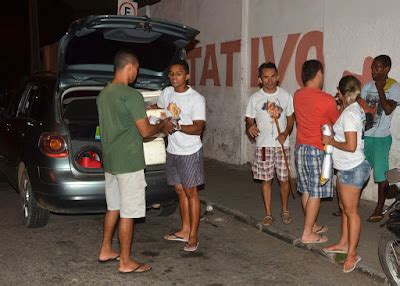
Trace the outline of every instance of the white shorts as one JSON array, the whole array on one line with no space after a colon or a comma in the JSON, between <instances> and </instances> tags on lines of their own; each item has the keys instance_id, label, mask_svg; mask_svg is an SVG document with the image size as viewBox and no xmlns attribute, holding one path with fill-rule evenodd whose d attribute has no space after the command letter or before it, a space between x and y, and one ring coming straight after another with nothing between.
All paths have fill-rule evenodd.
<instances>
[{"instance_id":1,"label":"white shorts","mask_svg":"<svg viewBox=\"0 0 400 286\"><path fill-rule=\"evenodd\" d=\"M119 209L121 218L138 218L145 217L146 209L145 193L146 183L144 173L144 169L136 172L113 175L109 173L105 172L105 190L107 209L111 211Z\"/></svg>"}]
</instances>

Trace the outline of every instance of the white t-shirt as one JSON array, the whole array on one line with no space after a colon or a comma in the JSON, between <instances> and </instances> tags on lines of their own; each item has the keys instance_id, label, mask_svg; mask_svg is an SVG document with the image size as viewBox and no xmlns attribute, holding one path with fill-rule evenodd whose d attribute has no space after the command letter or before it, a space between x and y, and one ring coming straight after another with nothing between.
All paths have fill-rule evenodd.
<instances>
[{"instance_id":1,"label":"white t-shirt","mask_svg":"<svg viewBox=\"0 0 400 286\"><path fill-rule=\"evenodd\" d=\"M194 120L206 120L206 107L205 98L196 91L190 87L186 92L181 93L175 92L174 88L171 86L165 88L162 92L157 103L158 107L165 109L167 116L171 116L171 114L167 109L170 102L175 103L179 107L181 111L179 123L181 125L192 125ZM168 141L167 152L176 155L190 155L195 153L202 148L202 143L199 135L191 135L178 131L168 136Z\"/></svg>"},{"instance_id":2,"label":"white t-shirt","mask_svg":"<svg viewBox=\"0 0 400 286\"><path fill-rule=\"evenodd\" d=\"M345 142L345 132L357 132L357 145L356 149L354 153L341 150L335 147L332 155L334 168L341 170L349 170L357 166L362 163L365 159L364 150L364 143L363 136L365 120L365 114L363 110L357 102L354 102L345 109L340 116L336 122L333 127L335 141L340 142Z\"/></svg>"},{"instance_id":3,"label":"white t-shirt","mask_svg":"<svg viewBox=\"0 0 400 286\"><path fill-rule=\"evenodd\" d=\"M273 102L281 107L283 110L278 120L281 133L285 130L287 125L287 117L293 114L294 110L293 105L293 98L288 92L278 86L276 92L271 94L265 92L261 89L252 95L247 106L246 117L255 119L257 126L261 133L256 138L256 147L279 147L280 143L275 139L278 135L277 129L273 119L263 107L269 102ZM289 146L289 135L284 144L284 146Z\"/></svg>"}]
</instances>

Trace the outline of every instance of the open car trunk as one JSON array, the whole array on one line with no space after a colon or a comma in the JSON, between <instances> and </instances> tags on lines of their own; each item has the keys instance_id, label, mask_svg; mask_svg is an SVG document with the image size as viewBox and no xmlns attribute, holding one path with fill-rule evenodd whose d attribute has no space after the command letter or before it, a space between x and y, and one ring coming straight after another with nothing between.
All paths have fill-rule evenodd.
<instances>
[{"instance_id":1,"label":"open car trunk","mask_svg":"<svg viewBox=\"0 0 400 286\"><path fill-rule=\"evenodd\" d=\"M103 172L102 164L101 143L101 135L99 131L99 121L96 102L96 98L103 87L81 87L77 88L72 88L63 93L61 107L62 117L69 131L70 144L70 158L73 165L78 171L86 173L98 173ZM166 159L166 151L164 138L159 136L149 141L144 143L144 150L146 167L153 169L163 169ZM149 91L141 90L147 104L155 103L160 95L160 91Z\"/></svg>"}]
</instances>

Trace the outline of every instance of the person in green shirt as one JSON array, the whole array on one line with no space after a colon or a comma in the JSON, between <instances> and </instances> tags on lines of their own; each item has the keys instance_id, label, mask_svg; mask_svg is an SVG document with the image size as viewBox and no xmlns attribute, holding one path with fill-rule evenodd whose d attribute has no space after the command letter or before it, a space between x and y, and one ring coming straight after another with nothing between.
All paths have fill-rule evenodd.
<instances>
[{"instance_id":1,"label":"person in green shirt","mask_svg":"<svg viewBox=\"0 0 400 286\"><path fill-rule=\"evenodd\" d=\"M145 189L146 185L144 173L145 164L143 146L143 138L152 136L162 131L167 134L173 130L173 126L168 118L155 125L151 125L146 115L144 99L141 93L129 86L136 78L139 66L139 62L136 56L129 51L121 50L116 55L114 59L114 78L99 94L97 101L103 158L103 165L105 173L105 189L107 208L104 221L103 240L98 259L101 263L119 259L119 273L144 272L151 270L150 265L137 262L130 257L131 250L134 219L144 217L146 209L145 196ZM120 253L113 250L111 244L114 231L119 222L119 229Z\"/></svg>"}]
</instances>

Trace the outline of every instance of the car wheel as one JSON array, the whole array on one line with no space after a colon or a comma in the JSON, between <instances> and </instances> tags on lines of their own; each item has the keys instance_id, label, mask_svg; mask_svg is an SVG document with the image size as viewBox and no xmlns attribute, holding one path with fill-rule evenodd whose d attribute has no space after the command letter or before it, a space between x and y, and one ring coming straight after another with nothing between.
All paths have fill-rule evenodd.
<instances>
[{"instance_id":1,"label":"car wheel","mask_svg":"<svg viewBox=\"0 0 400 286\"><path fill-rule=\"evenodd\" d=\"M169 216L173 214L176 210L178 205L178 202L176 201L172 201L174 202L170 202L161 204L160 213L159 211L159 216Z\"/></svg>"},{"instance_id":2,"label":"car wheel","mask_svg":"<svg viewBox=\"0 0 400 286\"><path fill-rule=\"evenodd\" d=\"M26 168L22 172L21 177L19 181L19 190L21 201L21 208L23 221L24 225L30 228L34 228L41 227L47 225L49 218L49 211L42 208L37 205L34 195L32 191L29 177Z\"/></svg>"}]
</instances>

